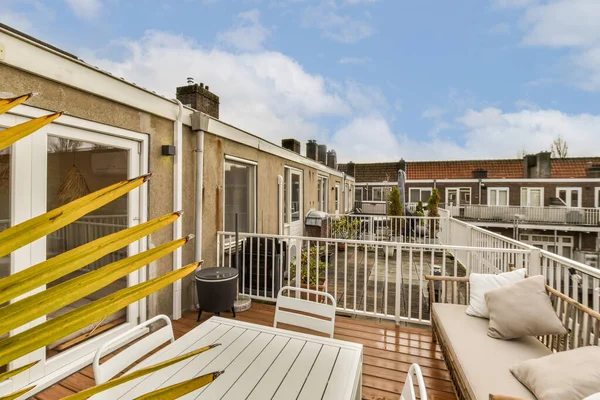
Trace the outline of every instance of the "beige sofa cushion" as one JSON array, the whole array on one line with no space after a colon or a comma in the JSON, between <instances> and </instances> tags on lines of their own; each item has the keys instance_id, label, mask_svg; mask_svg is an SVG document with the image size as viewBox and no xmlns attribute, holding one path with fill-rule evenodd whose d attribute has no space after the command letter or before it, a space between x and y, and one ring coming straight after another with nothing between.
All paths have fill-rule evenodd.
<instances>
[{"instance_id":1,"label":"beige sofa cushion","mask_svg":"<svg viewBox=\"0 0 600 400\"><path fill-rule=\"evenodd\" d=\"M493 338L507 340L528 336L563 335L567 332L552 306L546 289L544 276L538 275L517 282L511 285L492 290L485 293L485 298L490 317L488 335Z\"/></svg>"},{"instance_id":2,"label":"beige sofa cushion","mask_svg":"<svg viewBox=\"0 0 600 400\"><path fill-rule=\"evenodd\" d=\"M512 367L511 372L537 396L538 400L579 400L591 395L600 391L600 346L587 346L576 349L560 352L536 359L526 361Z\"/></svg>"},{"instance_id":3,"label":"beige sofa cushion","mask_svg":"<svg viewBox=\"0 0 600 400\"><path fill-rule=\"evenodd\" d=\"M504 341L491 338L487 336L488 320L469 316L465 314L466 306L461 305L434 303L432 309L438 331L442 336L450 353L456 362L456 367L467 384L472 399L488 400L490 394L499 394L527 399L535 400L534 395L509 372L511 367L524 361L545 356L552 352L535 338L527 337L510 341Z\"/></svg>"}]
</instances>

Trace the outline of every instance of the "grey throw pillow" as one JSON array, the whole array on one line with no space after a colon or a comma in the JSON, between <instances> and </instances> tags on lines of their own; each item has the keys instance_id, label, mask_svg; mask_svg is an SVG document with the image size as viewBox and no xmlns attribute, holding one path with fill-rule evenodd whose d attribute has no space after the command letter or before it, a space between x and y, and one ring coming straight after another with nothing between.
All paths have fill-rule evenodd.
<instances>
[{"instance_id":1,"label":"grey throw pillow","mask_svg":"<svg viewBox=\"0 0 600 400\"><path fill-rule=\"evenodd\" d=\"M533 276L508 286L493 290L485 293L485 301L490 314L490 320L487 335L493 338L506 340L529 336L556 334L561 335L567 332L552 306L545 287L545 279L541 276Z\"/></svg>"},{"instance_id":2,"label":"grey throw pillow","mask_svg":"<svg viewBox=\"0 0 600 400\"><path fill-rule=\"evenodd\" d=\"M538 400L580 400L595 393L600 391L600 346L587 346L572 350L560 352L543 357L523 362L514 366L510 370L514 376L534 394Z\"/></svg>"}]
</instances>

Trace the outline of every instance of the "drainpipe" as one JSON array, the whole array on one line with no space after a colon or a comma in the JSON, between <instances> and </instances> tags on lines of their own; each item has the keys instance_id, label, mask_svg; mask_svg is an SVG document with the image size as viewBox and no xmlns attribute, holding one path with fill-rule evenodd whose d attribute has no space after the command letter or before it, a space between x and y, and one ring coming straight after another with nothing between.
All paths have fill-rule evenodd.
<instances>
[{"instance_id":1,"label":"drainpipe","mask_svg":"<svg viewBox=\"0 0 600 400\"><path fill-rule=\"evenodd\" d=\"M204 130L198 130L196 133L197 140L196 159L196 190L195 197L196 195L195 213L196 217L195 226L196 235L194 260L198 261L202 260L202 224L203 200L202 196L203 188L203 163L204 141Z\"/></svg>"},{"instance_id":2,"label":"drainpipe","mask_svg":"<svg viewBox=\"0 0 600 400\"><path fill-rule=\"evenodd\" d=\"M283 192L283 178L280 174L278 177L278 233L279 235L283 235L283 227L284 223L283 218L283 197L284 199Z\"/></svg>"},{"instance_id":3,"label":"drainpipe","mask_svg":"<svg viewBox=\"0 0 600 400\"><path fill-rule=\"evenodd\" d=\"M204 144L204 139L205 133L208 129L208 125L209 119L208 115L196 111L191 117L192 130L196 132L197 144L197 148L195 149L196 157L196 172L195 195L196 199L195 204L195 214L196 218L195 223L195 228L196 234L194 260L197 261L202 261L203 226L202 228L203 216L203 166Z\"/></svg>"},{"instance_id":4,"label":"drainpipe","mask_svg":"<svg viewBox=\"0 0 600 400\"><path fill-rule=\"evenodd\" d=\"M182 125L183 105L178 99L173 99L179 106L176 120L174 122L174 132L173 143L176 149L174 158L173 179L173 211L176 212L182 210L182 185L183 177L182 156L183 144L182 131L183 127ZM179 279L173 283L173 319L177 320L181 318L182 300L182 281ZM178 248L173 253L173 271L182 268L182 249ZM180 217L173 224L173 240L179 239L182 235L182 221Z\"/></svg>"},{"instance_id":5,"label":"drainpipe","mask_svg":"<svg viewBox=\"0 0 600 400\"><path fill-rule=\"evenodd\" d=\"M345 172L342 172L341 194L341 199L338 200L343 200L344 207L341 211L343 215L344 214L347 212L345 211L347 207L346 202L345 182Z\"/></svg>"}]
</instances>

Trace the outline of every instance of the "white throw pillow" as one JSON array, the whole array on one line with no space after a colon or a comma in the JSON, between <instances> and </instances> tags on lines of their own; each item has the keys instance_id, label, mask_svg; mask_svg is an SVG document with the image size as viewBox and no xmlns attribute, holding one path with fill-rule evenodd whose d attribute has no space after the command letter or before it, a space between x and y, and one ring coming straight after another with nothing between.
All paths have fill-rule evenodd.
<instances>
[{"instance_id":1,"label":"white throw pillow","mask_svg":"<svg viewBox=\"0 0 600 400\"><path fill-rule=\"evenodd\" d=\"M592 395L585 398L584 400L600 400L600 392L593 394Z\"/></svg>"},{"instance_id":2,"label":"white throw pillow","mask_svg":"<svg viewBox=\"0 0 600 400\"><path fill-rule=\"evenodd\" d=\"M467 315L484 318L489 318L489 311L486 305L485 297L485 293L489 291L513 284L521 280L525 279L526 269L524 268L513 271L496 275L494 274L481 274L473 273L469 276L470 290L470 300L468 308L465 310Z\"/></svg>"}]
</instances>

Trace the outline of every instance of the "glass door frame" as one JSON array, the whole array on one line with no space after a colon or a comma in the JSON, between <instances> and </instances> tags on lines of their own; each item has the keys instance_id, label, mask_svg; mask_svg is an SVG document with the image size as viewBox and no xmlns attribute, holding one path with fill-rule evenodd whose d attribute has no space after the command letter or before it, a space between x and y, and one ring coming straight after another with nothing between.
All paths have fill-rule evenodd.
<instances>
[{"instance_id":1,"label":"glass door frame","mask_svg":"<svg viewBox=\"0 0 600 400\"><path fill-rule=\"evenodd\" d=\"M128 150L128 177L131 178L148 172L148 135L68 116L62 116L58 120L13 144L11 151L11 226L46 212L47 166L47 135L63 137L101 144ZM86 365L83 360L88 358L103 342L146 320L146 298L128 306L127 322L82 343L53 357L46 359L46 350L45 346L10 363L8 368L13 369L37 360L42 360L29 370L18 375L11 380L12 389L16 390L49 374L72 366L76 370ZM11 274L46 260L46 238L42 238L14 252L11 257ZM128 226L133 226L147 220L148 190L145 185L128 193ZM13 126L43 115L47 115L49 111L22 105L0 116L0 127ZM146 280L146 269L142 268L128 276L128 286ZM146 238L128 245L128 254L135 254L148 248ZM40 324L46 320L45 315L24 326L11 331L9 335L14 335L30 327ZM28 296L44 290L45 285L24 295Z\"/></svg>"},{"instance_id":2,"label":"glass door frame","mask_svg":"<svg viewBox=\"0 0 600 400\"><path fill-rule=\"evenodd\" d=\"M304 199L303 172L301 169L285 166L284 169L284 187L287 195L283 197L287 203L285 206L287 210L284 214L284 232L291 236L303 236L304 213L303 212ZM299 177L299 219L296 221L292 221L292 175L295 175Z\"/></svg>"}]
</instances>

